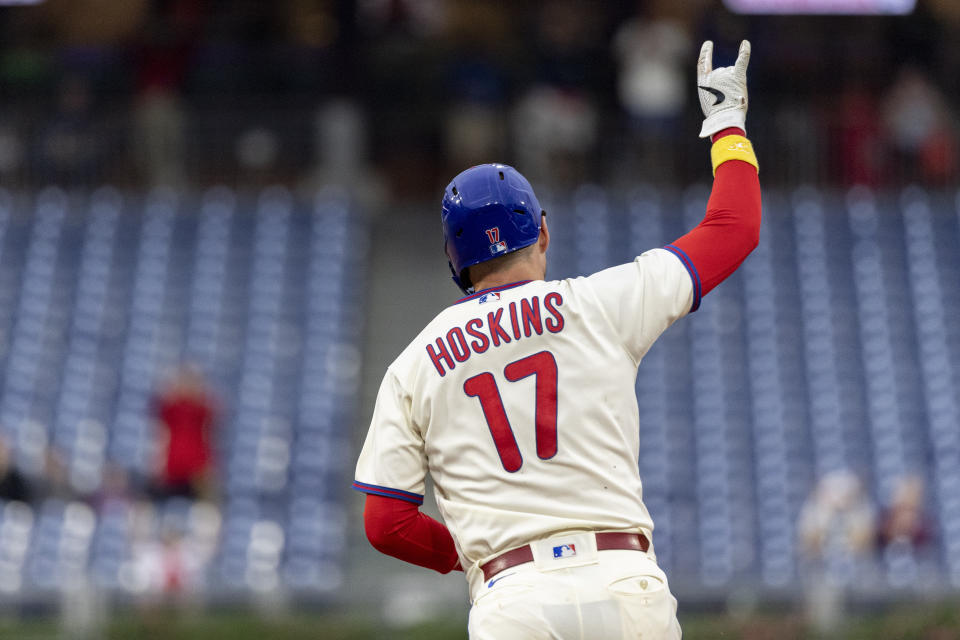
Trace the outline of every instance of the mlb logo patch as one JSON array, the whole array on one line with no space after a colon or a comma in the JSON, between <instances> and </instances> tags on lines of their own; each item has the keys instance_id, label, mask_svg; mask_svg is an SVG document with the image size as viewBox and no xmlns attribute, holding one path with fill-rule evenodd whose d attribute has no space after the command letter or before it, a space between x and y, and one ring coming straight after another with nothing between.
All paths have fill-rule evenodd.
<instances>
[{"instance_id":1,"label":"mlb logo patch","mask_svg":"<svg viewBox=\"0 0 960 640\"><path fill-rule=\"evenodd\" d=\"M489 301L499 301L501 297L501 292L492 292L490 293L484 294L478 298L478 303L481 304L485 303Z\"/></svg>"},{"instance_id":2,"label":"mlb logo patch","mask_svg":"<svg viewBox=\"0 0 960 640\"><path fill-rule=\"evenodd\" d=\"M493 227L485 231L490 244L489 248L491 255L496 255L507 251L507 244L505 241L501 241L499 227Z\"/></svg>"},{"instance_id":3,"label":"mlb logo patch","mask_svg":"<svg viewBox=\"0 0 960 640\"><path fill-rule=\"evenodd\" d=\"M566 558L576 556L576 551L575 544L565 544L553 547L553 557L558 559L561 558Z\"/></svg>"}]
</instances>

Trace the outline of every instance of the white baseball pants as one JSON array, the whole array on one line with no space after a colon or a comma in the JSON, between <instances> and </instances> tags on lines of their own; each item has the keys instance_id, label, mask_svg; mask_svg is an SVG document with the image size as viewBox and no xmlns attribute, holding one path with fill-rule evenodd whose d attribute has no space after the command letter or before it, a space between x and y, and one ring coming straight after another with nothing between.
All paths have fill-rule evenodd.
<instances>
[{"instance_id":1,"label":"white baseball pants","mask_svg":"<svg viewBox=\"0 0 960 640\"><path fill-rule=\"evenodd\" d=\"M669 640L682 638L676 615L677 601L670 592L666 576L650 554L638 551L616 550L578 552L580 565L571 563L574 558L565 558L561 567L550 566L549 549L556 546L557 539L534 543L536 560L507 569L492 577L477 590L469 616L469 636L471 640ZM542 553L536 554L536 545L541 545Z\"/></svg>"}]
</instances>

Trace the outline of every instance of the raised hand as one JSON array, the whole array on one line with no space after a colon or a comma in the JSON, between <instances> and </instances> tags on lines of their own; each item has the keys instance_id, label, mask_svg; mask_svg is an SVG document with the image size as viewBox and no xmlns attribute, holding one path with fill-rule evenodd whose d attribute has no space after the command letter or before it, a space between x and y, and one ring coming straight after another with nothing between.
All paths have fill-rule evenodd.
<instances>
[{"instance_id":1,"label":"raised hand","mask_svg":"<svg viewBox=\"0 0 960 640\"><path fill-rule=\"evenodd\" d=\"M713 42L708 40L703 43L697 65L697 81L699 100L705 117L699 136L703 138L729 127L739 127L745 131L745 122L748 104L748 99L746 74L751 51L750 41L744 40L740 45L738 58L733 66L713 69Z\"/></svg>"}]
</instances>

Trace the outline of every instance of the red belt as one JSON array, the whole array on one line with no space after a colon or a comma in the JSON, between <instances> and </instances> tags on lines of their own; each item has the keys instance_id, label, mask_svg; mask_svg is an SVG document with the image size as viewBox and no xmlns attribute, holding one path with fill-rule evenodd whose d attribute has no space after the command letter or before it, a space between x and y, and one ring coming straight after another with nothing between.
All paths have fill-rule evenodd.
<instances>
[{"instance_id":1,"label":"red belt","mask_svg":"<svg viewBox=\"0 0 960 640\"><path fill-rule=\"evenodd\" d=\"M645 552L649 549L649 540L643 534L622 532L600 532L595 534L597 550L633 550ZM517 565L533 561L533 553L529 544L499 555L480 567L484 575L484 580L488 580L500 572Z\"/></svg>"}]
</instances>

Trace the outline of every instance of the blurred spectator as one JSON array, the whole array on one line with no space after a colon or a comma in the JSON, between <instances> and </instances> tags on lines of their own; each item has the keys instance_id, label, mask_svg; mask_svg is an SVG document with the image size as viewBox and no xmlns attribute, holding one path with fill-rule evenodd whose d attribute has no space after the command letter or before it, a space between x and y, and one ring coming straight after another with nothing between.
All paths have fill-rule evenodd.
<instances>
[{"instance_id":1,"label":"blurred spectator","mask_svg":"<svg viewBox=\"0 0 960 640\"><path fill-rule=\"evenodd\" d=\"M807 605L812 624L823 632L834 632L843 618L843 592L855 581L862 578L873 549L876 516L875 510L856 475L846 470L838 470L823 476L803 506L799 518L798 529L802 566L807 575Z\"/></svg>"},{"instance_id":2,"label":"blurred spectator","mask_svg":"<svg viewBox=\"0 0 960 640\"><path fill-rule=\"evenodd\" d=\"M137 95L134 105L134 152L147 185L179 185L184 179L184 117L181 92L192 52L198 16L196 11L180 10L180 5L190 5L184 2L173 2L167 8L167 13L160 13L148 22L135 54L137 62Z\"/></svg>"},{"instance_id":3,"label":"blurred spectator","mask_svg":"<svg viewBox=\"0 0 960 640\"><path fill-rule=\"evenodd\" d=\"M308 188L336 185L349 189L365 209L376 211L385 200L385 187L371 168L369 162L369 134L366 116L355 101L340 97L321 105L317 110L314 122L316 165L305 181Z\"/></svg>"},{"instance_id":4,"label":"blurred spectator","mask_svg":"<svg viewBox=\"0 0 960 640\"><path fill-rule=\"evenodd\" d=\"M221 517L215 506L202 502L192 503L170 501L165 512L160 513L148 504L138 505L132 515L131 546L131 559L128 576L129 585L139 596L140 605L152 606L166 603L191 604L181 599L195 592L205 584L205 574L214 556L220 531Z\"/></svg>"},{"instance_id":5,"label":"blurred spectator","mask_svg":"<svg viewBox=\"0 0 960 640\"><path fill-rule=\"evenodd\" d=\"M24 149L23 138L17 127L9 125L0 125L0 176L6 184L10 184L10 179L15 173L21 169L24 159Z\"/></svg>"},{"instance_id":6,"label":"blurred spectator","mask_svg":"<svg viewBox=\"0 0 960 640\"><path fill-rule=\"evenodd\" d=\"M315 146L317 157L319 183L331 182L346 185L355 185L366 171L367 137L366 125L362 111L356 103L346 99L330 101L318 109L315 121Z\"/></svg>"},{"instance_id":7,"label":"blurred spectator","mask_svg":"<svg viewBox=\"0 0 960 640\"><path fill-rule=\"evenodd\" d=\"M63 79L59 88L57 110L46 122L36 139L33 154L38 176L42 181L61 184L90 183L97 180L109 143L98 129L93 106L93 98L89 80L82 75L70 75Z\"/></svg>"},{"instance_id":8,"label":"blurred spectator","mask_svg":"<svg viewBox=\"0 0 960 640\"><path fill-rule=\"evenodd\" d=\"M245 184L266 185L276 180L276 171L281 152L281 142L275 130L265 126L253 126L240 131L234 142L234 149L237 161L237 165L240 169L242 180Z\"/></svg>"},{"instance_id":9,"label":"blurred spectator","mask_svg":"<svg viewBox=\"0 0 960 640\"><path fill-rule=\"evenodd\" d=\"M901 68L894 83L883 98L882 111L883 122L898 164L904 168L906 181L921 180L929 184L944 184L955 176L957 171L957 140L954 122L942 94L918 68L906 66Z\"/></svg>"},{"instance_id":10,"label":"blurred spectator","mask_svg":"<svg viewBox=\"0 0 960 640\"><path fill-rule=\"evenodd\" d=\"M39 493L42 500L54 499L69 502L76 500L77 496L77 491L70 481L70 469L67 455L61 450L54 446L49 446L45 451L43 475L39 480Z\"/></svg>"},{"instance_id":11,"label":"blurred spectator","mask_svg":"<svg viewBox=\"0 0 960 640\"><path fill-rule=\"evenodd\" d=\"M150 0L125 0L121 2L98 0L48 0L40 6L49 24L61 41L76 45L106 45L121 42L134 33L141 24L150 4Z\"/></svg>"},{"instance_id":12,"label":"blurred spectator","mask_svg":"<svg viewBox=\"0 0 960 640\"><path fill-rule=\"evenodd\" d=\"M905 544L918 549L927 546L931 540L931 525L924 509L925 488L923 479L915 474L898 479L889 504L881 515L879 534L879 544L884 547L894 544Z\"/></svg>"},{"instance_id":13,"label":"blurred spectator","mask_svg":"<svg viewBox=\"0 0 960 640\"><path fill-rule=\"evenodd\" d=\"M853 559L867 556L873 548L876 515L859 479L850 471L840 470L824 475L802 508L799 521L799 537L802 551L809 557L829 560L831 555L842 556Z\"/></svg>"},{"instance_id":14,"label":"blurred spectator","mask_svg":"<svg viewBox=\"0 0 960 640\"><path fill-rule=\"evenodd\" d=\"M164 598L177 596L187 587L189 563L188 556L189 548L184 544L182 534L174 528L167 526L161 530L158 539L152 536L134 542L132 550L134 569L137 575L137 582L149 598Z\"/></svg>"},{"instance_id":15,"label":"blurred spectator","mask_svg":"<svg viewBox=\"0 0 960 640\"><path fill-rule=\"evenodd\" d=\"M534 181L555 185L574 184L584 181L589 154L596 144L598 135L598 114L594 103L581 93L542 85L533 88L519 101L513 114L513 125L517 162Z\"/></svg>"},{"instance_id":16,"label":"blurred spectator","mask_svg":"<svg viewBox=\"0 0 960 640\"><path fill-rule=\"evenodd\" d=\"M881 515L878 532L878 542L882 550L888 578L891 584L898 587L921 585L921 572L935 574L937 561L928 552L931 547L933 525L924 508L925 488L923 478L918 475L907 475L897 480L889 503Z\"/></svg>"},{"instance_id":17,"label":"blurred spectator","mask_svg":"<svg viewBox=\"0 0 960 640\"><path fill-rule=\"evenodd\" d=\"M32 497L25 478L13 463L11 451L4 437L0 434L0 501L14 501L29 502Z\"/></svg>"},{"instance_id":18,"label":"blurred spectator","mask_svg":"<svg viewBox=\"0 0 960 640\"><path fill-rule=\"evenodd\" d=\"M778 133L778 140L782 145L783 153L793 160L785 167L788 182L792 184L809 184L815 182L824 169L824 159L827 155L823 137L819 132L821 125L813 111L806 105L788 103L779 107L775 113L774 128Z\"/></svg>"},{"instance_id":19,"label":"blurred spectator","mask_svg":"<svg viewBox=\"0 0 960 640\"><path fill-rule=\"evenodd\" d=\"M608 53L599 27L602 14L597 12L595 4L581 0L550 0L539 5L533 31L535 70L535 80L566 90L594 94L605 85L607 71L610 67Z\"/></svg>"},{"instance_id":20,"label":"blurred spectator","mask_svg":"<svg viewBox=\"0 0 960 640\"><path fill-rule=\"evenodd\" d=\"M453 105L447 114L445 124L445 156L453 167L463 168L472 166L503 156L502 137L503 124L500 120L498 110L491 105L477 102L463 102Z\"/></svg>"},{"instance_id":21,"label":"blurred spectator","mask_svg":"<svg viewBox=\"0 0 960 640\"><path fill-rule=\"evenodd\" d=\"M159 492L161 496L181 496L191 498L210 495L213 468L212 431L217 415L217 404L202 375L194 367L184 366L166 383L155 399L155 414L159 424L160 451Z\"/></svg>"},{"instance_id":22,"label":"blurred spectator","mask_svg":"<svg viewBox=\"0 0 960 640\"><path fill-rule=\"evenodd\" d=\"M96 511L101 512L114 506L126 506L131 503L133 497L130 485L129 473L122 466L108 462L104 466L101 485L93 500Z\"/></svg>"},{"instance_id":23,"label":"blurred spectator","mask_svg":"<svg viewBox=\"0 0 960 640\"><path fill-rule=\"evenodd\" d=\"M563 186L587 180L600 133L600 114L596 97L596 86L602 77L597 70L604 68L601 52L595 49L596 15L590 11L590 5L574 0L555 0L540 6L535 25L536 64L534 81L516 103L512 116L513 142L518 164L533 181Z\"/></svg>"},{"instance_id":24,"label":"blurred spectator","mask_svg":"<svg viewBox=\"0 0 960 640\"><path fill-rule=\"evenodd\" d=\"M453 172L457 173L467 167L502 157L505 125L501 116L507 95L507 81L506 74L488 43L476 42L476 33L468 42L447 67L445 85L449 102L444 123L445 130L446 156Z\"/></svg>"},{"instance_id":25,"label":"blurred spectator","mask_svg":"<svg viewBox=\"0 0 960 640\"><path fill-rule=\"evenodd\" d=\"M429 37L441 30L446 20L446 3L442 0L359 0L358 7L361 17L361 23L370 36L381 38L397 36Z\"/></svg>"},{"instance_id":26,"label":"blurred spectator","mask_svg":"<svg viewBox=\"0 0 960 640\"><path fill-rule=\"evenodd\" d=\"M128 582L134 592L140 596L139 604L150 606L157 605L165 598L179 592L183 584L183 565L180 561L179 544L180 534L168 523L163 523L158 519L156 510L148 505L141 505L132 513L131 548L131 559L128 571Z\"/></svg>"},{"instance_id":27,"label":"blurred spectator","mask_svg":"<svg viewBox=\"0 0 960 640\"><path fill-rule=\"evenodd\" d=\"M636 17L625 22L616 33L613 43L615 53L619 61L618 96L622 107L629 117L634 141L639 147L640 162L637 168L644 177L670 177L674 172L673 145L668 143L675 135L686 105L690 75L691 39L684 25L674 20L654 17L647 8L649 4L642 2Z\"/></svg>"},{"instance_id":28,"label":"blurred spectator","mask_svg":"<svg viewBox=\"0 0 960 640\"><path fill-rule=\"evenodd\" d=\"M864 87L857 85L852 85L845 88L840 97L840 106L838 112L838 134L829 138L834 146L832 156L837 159L839 166L835 169L843 185L879 186L884 176L884 154L880 120L875 93Z\"/></svg>"}]
</instances>

